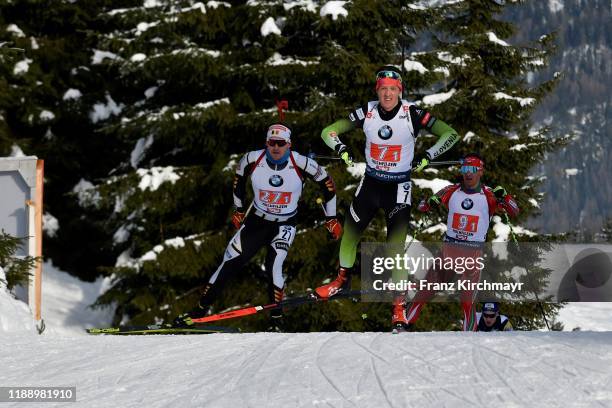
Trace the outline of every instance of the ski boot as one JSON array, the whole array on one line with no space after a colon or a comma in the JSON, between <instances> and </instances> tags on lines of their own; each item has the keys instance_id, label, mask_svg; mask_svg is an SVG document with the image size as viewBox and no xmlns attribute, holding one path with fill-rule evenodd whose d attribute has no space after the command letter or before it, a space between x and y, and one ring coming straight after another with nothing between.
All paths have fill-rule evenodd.
<instances>
[{"instance_id":1,"label":"ski boot","mask_svg":"<svg viewBox=\"0 0 612 408\"><path fill-rule=\"evenodd\" d=\"M270 315L270 325L266 331L280 333L284 332L284 323L285 323L282 311L282 309L278 308L276 309L272 309Z\"/></svg>"},{"instance_id":2,"label":"ski boot","mask_svg":"<svg viewBox=\"0 0 612 408\"><path fill-rule=\"evenodd\" d=\"M186 313L181 314L174 319L172 326L175 327L190 327L194 326L193 319L204 317L208 314L210 307L206 297L210 290L212 286L209 284L207 284L200 293L201 297L196 308Z\"/></svg>"},{"instance_id":3,"label":"ski boot","mask_svg":"<svg viewBox=\"0 0 612 408\"><path fill-rule=\"evenodd\" d=\"M194 309L186 313L181 314L174 319L172 326L175 327L191 327L195 324L192 319L196 319L198 318L205 317L208 313L208 307L203 307L199 305Z\"/></svg>"},{"instance_id":4,"label":"ski boot","mask_svg":"<svg viewBox=\"0 0 612 408\"><path fill-rule=\"evenodd\" d=\"M403 296L395 298L393 303L392 326L392 330L393 334L408 331L412 326L407 319L404 298Z\"/></svg>"},{"instance_id":5,"label":"ski boot","mask_svg":"<svg viewBox=\"0 0 612 408\"><path fill-rule=\"evenodd\" d=\"M270 310L270 325L267 329L268 332L275 332L279 333L284 332L284 320L282 307L277 307ZM283 301L284 295L283 289L273 286L272 295L275 303L279 303Z\"/></svg>"},{"instance_id":6,"label":"ski boot","mask_svg":"<svg viewBox=\"0 0 612 408\"><path fill-rule=\"evenodd\" d=\"M328 284L319 287L315 289L316 296L320 299L327 299L339 293L339 292L349 290L351 286L351 268L346 268L340 267L338 271L338 275L335 280L334 280Z\"/></svg>"}]
</instances>

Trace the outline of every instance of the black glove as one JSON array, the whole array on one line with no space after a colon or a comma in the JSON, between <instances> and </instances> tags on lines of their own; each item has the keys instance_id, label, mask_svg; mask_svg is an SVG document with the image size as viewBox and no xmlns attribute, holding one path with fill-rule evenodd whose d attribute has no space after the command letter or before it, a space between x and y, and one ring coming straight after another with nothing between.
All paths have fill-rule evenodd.
<instances>
[{"instance_id":1,"label":"black glove","mask_svg":"<svg viewBox=\"0 0 612 408\"><path fill-rule=\"evenodd\" d=\"M340 156L345 162L349 166L353 164L353 157L354 157L351 151L347 146L343 144L338 144L340 145L336 145L335 150L338 156Z\"/></svg>"}]
</instances>

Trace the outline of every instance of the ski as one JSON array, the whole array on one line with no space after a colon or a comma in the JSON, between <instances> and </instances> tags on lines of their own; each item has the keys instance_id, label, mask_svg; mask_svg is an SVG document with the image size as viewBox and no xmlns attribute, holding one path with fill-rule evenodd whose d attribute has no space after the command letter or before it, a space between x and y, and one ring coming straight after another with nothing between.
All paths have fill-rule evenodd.
<instances>
[{"instance_id":1,"label":"ski","mask_svg":"<svg viewBox=\"0 0 612 408\"><path fill-rule=\"evenodd\" d=\"M200 318L192 318L193 323L198 324L247 316L259 313L266 310L274 309L279 307L284 309L291 308L304 304L322 302L344 298L359 296L365 293L361 290L349 290L347 291L342 291L335 295L327 299L322 299L318 297L313 293L303 296L286 299L280 302L256 306L251 306L230 311L211 315Z\"/></svg>"},{"instance_id":2,"label":"ski","mask_svg":"<svg viewBox=\"0 0 612 408\"><path fill-rule=\"evenodd\" d=\"M104 328L94 328L86 329L86 332L93 335L98 335L102 334L109 335L154 335L189 334L200 334L223 333L237 333L240 331L233 328L214 326L177 327L167 324L162 324L160 325L128 326L124 326Z\"/></svg>"},{"instance_id":3,"label":"ski","mask_svg":"<svg viewBox=\"0 0 612 408\"><path fill-rule=\"evenodd\" d=\"M161 334L199 334L222 333L236 333L240 331L233 328L214 326L206 326L201 324L217 321L252 315L264 311L280 307L284 309L296 307L303 304L322 302L339 299L359 296L365 292L358 290L350 290L341 292L328 299L320 299L313 293L306 295L287 299L277 303L257 306L251 306L199 318L192 319L194 326L190 327L173 326L169 324L160 324L136 326L124 326L104 328L94 328L86 329L86 333L94 335L104 334L113 335L138 335Z\"/></svg>"}]
</instances>

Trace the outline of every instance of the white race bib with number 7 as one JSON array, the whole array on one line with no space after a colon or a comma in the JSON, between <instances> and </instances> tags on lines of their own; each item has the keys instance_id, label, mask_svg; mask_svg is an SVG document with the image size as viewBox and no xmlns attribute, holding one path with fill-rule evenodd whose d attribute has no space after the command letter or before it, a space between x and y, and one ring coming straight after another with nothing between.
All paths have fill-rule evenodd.
<instances>
[{"instance_id":1,"label":"white race bib with number 7","mask_svg":"<svg viewBox=\"0 0 612 408\"><path fill-rule=\"evenodd\" d=\"M410 205L411 203L411 181L401 183L397 184L397 194L396 203L401 204L405 204Z\"/></svg>"}]
</instances>

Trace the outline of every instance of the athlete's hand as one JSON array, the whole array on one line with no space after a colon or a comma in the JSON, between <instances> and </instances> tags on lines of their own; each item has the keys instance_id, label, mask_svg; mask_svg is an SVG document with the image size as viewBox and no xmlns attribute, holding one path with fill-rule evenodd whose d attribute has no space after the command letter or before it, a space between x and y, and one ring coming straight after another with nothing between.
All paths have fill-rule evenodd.
<instances>
[{"instance_id":1,"label":"athlete's hand","mask_svg":"<svg viewBox=\"0 0 612 408\"><path fill-rule=\"evenodd\" d=\"M343 232L342 227L340 223L337 218L333 217L334 218L329 218L325 223L326 228L332 236L334 240L338 240L342 235Z\"/></svg>"},{"instance_id":2,"label":"athlete's hand","mask_svg":"<svg viewBox=\"0 0 612 408\"><path fill-rule=\"evenodd\" d=\"M352 166L353 164L353 155L349 148L345 145L341 144L336 146L336 152L342 159L346 164L348 166Z\"/></svg>"},{"instance_id":3,"label":"athlete's hand","mask_svg":"<svg viewBox=\"0 0 612 408\"><path fill-rule=\"evenodd\" d=\"M422 199L418 205L417 210L424 213L431 211L431 207L428 202L424 199Z\"/></svg>"},{"instance_id":4,"label":"athlete's hand","mask_svg":"<svg viewBox=\"0 0 612 408\"><path fill-rule=\"evenodd\" d=\"M239 211L240 210L235 210L233 215L231 221L233 225L236 229L240 229L245 217L245 212Z\"/></svg>"},{"instance_id":5,"label":"athlete's hand","mask_svg":"<svg viewBox=\"0 0 612 408\"><path fill-rule=\"evenodd\" d=\"M422 155L413 160L412 165L412 170L417 173L422 171L424 168L428 166L430 162L430 158L426 155Z\"/></svg>"},{"instance_id":6,"label":"athlete's hand","mask_svg":"<svg viewBox=\"0 0 612 408\"><path fill-rule=\"evenodd\" d=\"M422 199L417 208L419 212L423 212L425 213L430 211L433 205L440 205L440 200L438 196L437 195L433 195L428 199Z\"/></svg>"},{"instance_id":7,"label":"athlete's hand","mask_svg":"<svg viewBox=\"0 0 612 408\"><path fill-rule=\"evenodd\" d=\"M498 186L493 189L493 192L495 196L498 200L504 200L507 195L507 192L504 187L500 186Z\"/></svg>"}]
</instances>

